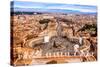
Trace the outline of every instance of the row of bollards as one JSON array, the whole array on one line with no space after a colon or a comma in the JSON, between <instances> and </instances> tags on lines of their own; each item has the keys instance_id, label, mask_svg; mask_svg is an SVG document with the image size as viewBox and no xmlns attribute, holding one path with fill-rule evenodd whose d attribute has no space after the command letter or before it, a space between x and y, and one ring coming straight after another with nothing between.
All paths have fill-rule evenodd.
<instances>
[{"instance_id":1,"label":"row of bollards","mask_svg":"<svg viewBox=\"0 0 100 67\"><path fill-rule=\"evenodd\" d=\"M69 52L65 53L67 52L63 53L64 52L58 52L50 53L49 52L45 54L45 57L61 57L66 56L70 56L70 53Z\"/></svg>"},{"instance_id":2,"label":"row of bollards","mask_svg":"<svg viewBox=\"0 0 100 67\"><path fill-rule=\"evenodd\" d=\"M78 55L77 54L75 51L74 54L72 54L69 52L52 52L54 53L48 52L43 56L41 51L36 51L38 52L31 54L26 53L28 52L24 52L23 57L23 59L38 58L40 58L47 57L45 58L56 57L64 57L73 56L74 57L75 56L81 56L79 57L83 56L84 57L93 56L94 53L93 52L91 53L87 52L89 51L85 52L81 51Z\"/></svg>"},{"instance_id":3,"label":"row of bollards","mask_svg":"<svg viewBox=\"0 0 100 67\"><path fill-rule=\"evenodd\" d=\"M48 57L46 58L51 57L61 57L72 56L93 56L93 53L88 53L90 52L85 53L81 53L78 55L75 53L72 55L71 56L70 52L57 52L51 53L49 52L45 54L45 57Z\"/></svg>"}]
</instances>

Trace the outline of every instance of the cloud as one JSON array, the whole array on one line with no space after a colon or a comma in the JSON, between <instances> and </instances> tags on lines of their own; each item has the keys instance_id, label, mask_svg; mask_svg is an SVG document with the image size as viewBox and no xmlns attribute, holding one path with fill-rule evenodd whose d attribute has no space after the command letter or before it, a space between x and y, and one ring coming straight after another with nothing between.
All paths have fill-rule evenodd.
<instances>
[{"instance_id":1,"label":"cloud","mask_svg":"<svg viewBox=\"0 0 100 67\"><path fill-rule=\"evenodd\" d=\"M44 8L40 6L33 6L35 7L31 6L24 6L18 5L14 7L23 8Z\"/></svg>"},{"instance_id":2,"label":"cloud","mask_svg":"<svg viewBox=\"0 0 100 67\"><path fill-rule=\"evenodd\" d=\"M56 4L52 3L54 4L46 3L41 3L27 2L15 2L14 7L25 8L33 8L46 9L54 9L67 10L71 10L83 12L97 12L97 8L93 6L86 6L80 5L76 5L72 4L74 5L70 4Z\"/></svg>"},{"instance_id":3,"label":"cloud","mask_svg":"<svg viewBox=\"0 0 100 67\"><path fill-rule=\"evenodd\" d=\"M75 4L88 5L95 5L96 7L97 3L97 0L13 0L16 1L24 1L37 2L44 2L48 3L46 2L51 3L57 3L70 4Z\"/></svg>"},{"instance_id":4,"label":"cloud","mask_svg":"<svg viewBox=\"0 0 100 67\"><path fill-rule=\"evenodd\" d=\"M73 10L73 11L80 11L80 12L97 12L97 7L96 6L91 6L89 5L90 6L86 5L84 6L84 5L79 5L79 4L76 5L76 4L65 4L65 3L60 3L59 5L58 3L40 3L40 2L33 2L37 0L19 0L19 1L18 0L13 0L16 1L14 4L14 7L18 7L18 8L37 8L37 9L59 9L59 10ZM39 0L38 0L39 1ZM59 1L59 0L58 1ZM66 0L65 0L66 1ZM75 0L74 0L75 1ZM83 0L82 0L83 1ZM18 1L18 2L17 2ZM74 3L74 2L73 3Z\"/></svg>"},{"instance_id":5,"label":"cloud","mask_svg":"<svg viewBox=\"0 0 100 67\"><path fill-rule=\"evenodd\" d=\"M80 6L69 6L66 5L62 6L50 6L45 8L50 9L58 9L71 10L83 12L97 12L97 9L95 9L92 7L88 7L84 6L86 7Z\"/></svg>"}]
</instances>

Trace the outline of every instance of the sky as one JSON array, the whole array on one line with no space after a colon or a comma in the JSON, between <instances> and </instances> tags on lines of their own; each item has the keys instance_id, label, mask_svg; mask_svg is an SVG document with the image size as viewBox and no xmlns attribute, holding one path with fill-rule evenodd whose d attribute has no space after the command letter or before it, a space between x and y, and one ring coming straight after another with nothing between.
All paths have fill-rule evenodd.
<instances>
[{"instance_id":1,"label":"sky","mask_svg":"<svg viewBox=\"0 0 100 67\"><path fill-rule=\"evenodd\" d=\"M16 1L25 1L36 2L40 2L53 3L57 3L70 4L75 4L88 5L97 5L97 0L13 0Z\"/></svg>"},{"instance_id":2,"label":"sky","mask_svg":"<svg viewBox=\"0 0 100 67\"><path fill-rule=\"evenodd\" d=\"M14 3L14 7L21 8L33 8L46 9L55 9L66 10L70 10L84 12L97 12L96 1L97 0L89 0L91 1L87 0L14 0L15 2Z\"/></svg>"}]
</instances>

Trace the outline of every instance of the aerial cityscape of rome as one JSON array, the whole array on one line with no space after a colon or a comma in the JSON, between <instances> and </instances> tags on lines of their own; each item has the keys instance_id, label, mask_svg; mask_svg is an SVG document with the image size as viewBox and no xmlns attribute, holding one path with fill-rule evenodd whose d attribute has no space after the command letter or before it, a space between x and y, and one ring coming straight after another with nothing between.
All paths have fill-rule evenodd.
<instances>
[{"instance_id":1,"label":"aerial cityscape of rome","mask_svg":"<svg viewBox=\"0 0 100 67\"><path fill-rule=\"evenodd\" d=\"M48 64L58 64L67 63L86 62L92 62L97 61L98 57L97 59L97 8L96 6L78 5L67 4L45 3L31 2L17 1L13 2L12 0L11 5L11 65L20 66L25 65L29 65ZM33 6L35 8L33 8L29 6ZM41 8L38 8L38 6L40 7L41 5ZM23 7L24 5L24 9ZM29 7L31 8L28 8ZM72 9L74 10L71 10Z\"/></svg>"}]
</instances>

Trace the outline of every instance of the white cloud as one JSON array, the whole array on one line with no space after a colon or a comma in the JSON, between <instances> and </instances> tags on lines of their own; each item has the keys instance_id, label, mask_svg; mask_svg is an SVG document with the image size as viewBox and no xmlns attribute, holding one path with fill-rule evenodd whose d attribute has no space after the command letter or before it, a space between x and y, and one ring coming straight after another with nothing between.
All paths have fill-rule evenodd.
<instances>
[{"instance_id":1,"label":"white cloud","mask_svg":"<svg viewBox=\"0 0 100 67\"><path fill-rule=\"evenodd\" d=\"M88 5L97 5L97 0L13 0L16 1L25 1L38 2L46 2L53 3L57 3L70 4L75 4Z\"/></svg>"},{"instance_id":2,"label":"white cloud","mask_svg":"<svg viewBox=\"0 0 100 67\"><path fill-rule=\"evenodd\" d=\"M49 6L44 8L43 6L39 6L39 5L33 7L31 6L27 6L17 5L17 7L24 8L37 8L41 9L39 8L46 9L62 9L69 10L73 10L83 12L97 12L97 10L96 9L92 9L82 8L72 7L62 6L58 7L60 6Z\"/></svg>"},{"instance_id":3,"label":"white cloud","mask_svg":"<svg viewBox=\"0 0 100 67\"><path fill-rule=\"evenodd\" d=\"M44 8L40 6L33 6L35 7L31 6L24 6L18 5L14 7L25 8Z\"/></svg>"},{"instance_id":4,"label":"white cloud","mask_svg":"<svg viewBox=\"0 0 100 67\"><path fill-rule=\"evenodd\" d=\"M86 10L78 10L81 12L92 12L90 13L94 12L98 12L95 10L90 10L86 9L88 10L84 9Z\"/></svg>"},{"instance_id":5,"label":"white cloud","mask_svg":"<svg viewBox=\"0 0 100 67\"><path fill-rule=\"evenodd\" d=\"M90 8L84 8L79 6L77 8L76 6L66 6L66 5L60 5L58 6L58 5L54 5L54 6L45 6L45 5L34 5L34 7L32 6L27 5L27 6L24 5L24 6L23 5L17 5L17 7L21 7L21 8L42 8L42 9L66 9L66 10L75 10L75 11L80 11L80 12L97 12L97 9L92 8L91 10ZM40 0L37 0L37 1L36 0L19 0L19 1L32 1L32 2L36 2L39 1L40 2ZM70 3L72 4L72 3L77 4L78 4L71 1ZM57 1L58 2L58 1L62 1L62 0L59 0ZM50 0L45 1L46 2ZM44 0L41 1L43 2ZM76 0L74 0L76 2ZM66 4L67 2L65 2ZM84 4L82 4L83 6ZM18 1L18 0L15 0ZM67 0L64 1L67 1ZM83 1L83 0L80 0ZM52 1L52 0L51 0ZM79 0L78 0L79 1ZM85 1L85 0L84 1ZM54 2L53 2L54 3ZM72 2L72 3L71 3ZM79 3L78 3L79 4ZM86 5L86 4L85 4ZM45 8L44 8L45 7Z\"/></svg>"},{"instance_id":6,"label":"white cloud","mask_svg":"<svg viewBox=\"0 0 100 67\"><path fill-rule=\"evenodd\" d=\"M85 9L81 8L69 7L65 8L67 7L47 7L47 9L60 9L73 10L83 12L97 12L97 10L95 9Z\"/></svg>"}]
</instances>

